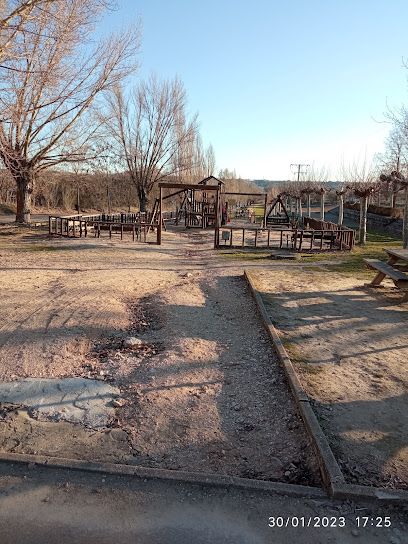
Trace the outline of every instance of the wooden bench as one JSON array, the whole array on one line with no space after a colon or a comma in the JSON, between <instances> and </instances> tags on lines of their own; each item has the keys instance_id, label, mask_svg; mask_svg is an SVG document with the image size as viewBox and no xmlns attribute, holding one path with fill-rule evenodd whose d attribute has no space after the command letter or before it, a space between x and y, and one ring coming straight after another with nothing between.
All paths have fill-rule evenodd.
<instances>
[{"instance_id":1,"label":"wooden bench","mask_svg":"<svg viewBox=\"0 0 408 544\"><path fill-rule=\"evenodd\" d=\"M377 270L378 272L375 278L369 283L364 285L371 287L378 287L384 278L387 276L392 280L396 287L406 292L403 297L402 302L408 301L408 276L402 271L395 268L391 265L384 262L372 259L363 259L369 269Z\"/></svg>"}]
</instances>

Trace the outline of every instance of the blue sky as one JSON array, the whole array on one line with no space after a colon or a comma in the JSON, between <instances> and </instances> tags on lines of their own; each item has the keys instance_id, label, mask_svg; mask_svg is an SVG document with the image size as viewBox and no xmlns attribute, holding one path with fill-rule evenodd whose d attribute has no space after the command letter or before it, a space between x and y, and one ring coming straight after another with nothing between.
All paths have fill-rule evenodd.
<instances>
[{"instance_id":1,"label":"blue sky","mask_svg":"<svg viewBox=\"0 0 408 544\"><path fill-rule=\"evenodd\" d=\"M243 178L292 179L290 163L307 163L330 168L332 180L336 178L340 164L371 157L374 152L383 150L383 142L390 127L380 122L388 105L397 106L408 102L407 87L408 70L403 67L402 60L408 57L408 36L405 29L408 16L408 2L404 0L377 1L359 0L350 1L294 0L277 1L255 0L249 2L225 0L190 1L118 0L119 9L104 22L104 29L113 29L140 16L143 24L143 38L140 56L141 67L137 77L147 76L152 70L162 77L181 76L188 94L190 111L199 113L200 129L205 147L211 142L216 153L217 167L233 169Z\"/></svg>"}]
</instances>

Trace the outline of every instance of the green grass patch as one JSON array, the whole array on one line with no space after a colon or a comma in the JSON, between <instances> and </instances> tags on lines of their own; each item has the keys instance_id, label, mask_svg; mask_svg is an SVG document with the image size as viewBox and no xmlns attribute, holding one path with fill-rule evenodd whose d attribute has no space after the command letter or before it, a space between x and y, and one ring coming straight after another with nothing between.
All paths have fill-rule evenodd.
<instances>
[{"instance_id":1,"label":"green grass patch","mask_svg":"<svg viewBox=\"0 0 408 544\"><path fill-rule=\"evenodd\" d=\"M29 252L56 251L65 249L66 248L53 246L47 245L43 245L33 244L31 245L25 245L19 248L19 251Z\"/></svg>"},{"instance_id":2,"label":"green grass patch","mask_svg":"<svg viewBox=\"0 0 408 544\"><path fill-rule=\"evenodd\" d=\"M288 353L292 361L299 363L305 363L307 362L307 358L301 353L297 345L294 344L288 341L282 341L282 345L284 346Z\"/></svg>"},{"instance_id":3,"label":"green grass patch","mask_svg":"<svg viewBox=\"0 0 408 544\"><path fill-rule=\"evenodd\" d=\"M286 350L292 362L296 363L303 374L316 375L322 373L323 369L322 365L315 363L310 362L306 356L302 353L300 351L299 347L296 345L287 341L281 341Z\"/></svg>"},{"instance_id":4,"label":"green grass patch","mask_svg":"<svg viewBox=\"0 0 408 544\"><path fill-rule=\"evenodd\" d=\"M317 375L323 372L323 369L321 365L315 363L305 362L298 362L299 366L301 370L304 374Z\"/></svg>"},{"instance_id":5,"label":"green grass patch","mask_svg":"<svg viewBox=\"0 0 408 544\"><path fill-rule=\"evenodd\" d=\"M321 266L314 266L310 265L312 266L305 266L301 268L305 271L316 272L320 272L320 274L323 270Z\"/></svg>"},{"instance_id":6,"label":"green grass patch","mask_svg":"<svg viewBox=\"0 0 408 544\"><path fill-rule=\"evenodd\" d=\"M239 251L231 249L232 250L221 250L216 253L224 258L236 260L252 260L269 259L271 254L271 253L264 250L257 251L255 250L243 251L241 250Z\"/></svg>"},{"instance_id":7,"label":"green grass patch","mask_svg":"<svg viewBox=\"0 0 408 544\"><path fill-rule=\"evenodd\" d=\"M0 237L4 237L11 236L21 235L21 233L19 229L1 229L0 232Z\"/></svg>"},{"instance_id":8,"label":"green grass patch","mask_svg":"<svg viewBox=\"0 0 408 544\"><path fill-rule=\"evenodd\" d=\"M256 217L263 217L264 215L264 206L262 205L253 205L251 206L250 206L253 210L255 214Z\"/></svg>"},{"instance_id":9,"label":"green grass patch","mask_svg":"<svg viewBox=\"0 0 408 544\"><path fill-rule=\"evenodd\" d=\"M16 213L16 208L5 204L1 204L0 202L0 214L11 215Z\"/></svg>"},{"instance_id":10,"label":"green grass patch","mask_svg":"<svg viewBox=\"0 0 408 544\"><path fill-rule=\"evenodd\" d=\"M311 263L321 261L325 261L324 265L327 270L335 272L366 275L372 274L372 271L368 270L364 262L365 258L387 261L388 256L382 249L387 247L402 248L402 242L400 238L390 235L371 232L367 234L367 241L364 246L356 245L352 252L316 254L302 254L302 262Z\"/></svg>"}]
</instances>

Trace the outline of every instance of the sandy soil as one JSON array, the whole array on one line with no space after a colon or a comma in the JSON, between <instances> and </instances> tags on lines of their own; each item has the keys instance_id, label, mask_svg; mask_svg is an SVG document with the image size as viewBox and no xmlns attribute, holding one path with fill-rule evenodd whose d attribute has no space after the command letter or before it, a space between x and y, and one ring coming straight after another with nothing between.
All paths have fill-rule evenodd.
<instances>
[{"instance_id":1,"label":"sandy soil","mask_svg":"<svg viewBox=\"0 0 408 544\"><path fill-rule=\"evenodd\" d=\"M364 282L372 279L354 278L341 273L324 272L324 264L320 268L296 265L254 272L253 276L257 286L262 293L268 311L300 375L306 391L315 400L314 408L347 480L352 483L370 484L408 489L408 375L407 371L408 351L408 304L399 304L402 295L389 283L385 289L374 291L363 287Z\"/></svg>"},{"instance_id":2,"label":"sandy soil","mask_svg":"<svg viewBox=\"0 0 408 544\"><path fill-rule=\"evenodd\" d=\"M317 466L296 408L242 276L243 264L231 264L212 252L212 234L166 232L162 247L116 239L48 239L46 235L14 232L0 235L2 305L0 309L0 381L10 381L25 377L63 377L78 376L109 381L120 388L123 398L109 427L101 432L64 422L37 421L23 406L2 406L0 412L0 450L133 464L162 468L210 472L320 486ZM128 337L137 337L143 343L135 347L126 347Z\"/></svg>"}]
</instances>

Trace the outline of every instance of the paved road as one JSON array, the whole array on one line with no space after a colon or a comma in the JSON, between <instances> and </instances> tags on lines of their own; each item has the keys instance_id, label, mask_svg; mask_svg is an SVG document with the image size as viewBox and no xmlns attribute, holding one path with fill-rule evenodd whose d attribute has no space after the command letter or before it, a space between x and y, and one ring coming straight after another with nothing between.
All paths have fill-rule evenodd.
<instances>
[{"instance_id":1,"label":"paved road","mask_svg":"<svg viewBox=\"0 0 408 544\"><path fill-rule=\"evenodd\" d=\"M408 542L408 534L403 528L396 512L392 513L394 529L356 529L355 515L375 515L369 510L354 511L357 506L331 501L325 498L298 498L214 487L124 476L36 467L30 469L25 465L0 463L0 540L2 544L191 544L282 544L286 543L315 544L350 544L357 541L363 544L381 543L402 544ZM268 522L270 516L297 519L303 516L314 521L325 516L334 524L339 524L340 516L344 516L346 527L270 528Z\"/></svg>"},{"instance_id":2,"label":"paved road","mask_svg":"<svg viewBox=\"0 0 408 544\"><path fill-rule=\"evenodd\" d=\"M15 215L13 214L0 214L0 224L10 223L14 223L15 221ZM47 214L32 214L31 217L31 222L36 223L34 222L39 222L48 221L49 215Z\"/></svg>"}]
</instances>

